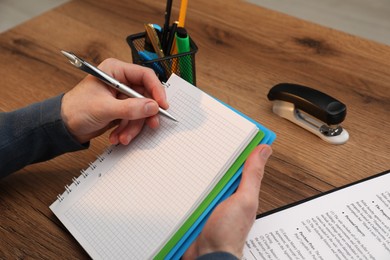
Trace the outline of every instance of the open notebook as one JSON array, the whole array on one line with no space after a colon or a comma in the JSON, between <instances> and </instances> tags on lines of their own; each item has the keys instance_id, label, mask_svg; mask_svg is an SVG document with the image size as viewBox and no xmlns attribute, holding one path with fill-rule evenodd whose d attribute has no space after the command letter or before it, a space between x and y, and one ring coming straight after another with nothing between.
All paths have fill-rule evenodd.
<instances>
[{"instance_id":1,"label":"open notebook","mask_svg":"<svg viewBox=\"0 0 390 260\"><path fill-rule=\"evenodd\" d=\"M127 146L112 146L74 180L50 207L70 232L90 255L93 259L139 259L162 258L175 246L174 238L186 233L194 224L199 216L204 212L238 170L250 152L264 138L264 133L252 122L173 74L165 85L170 107L169 112L177 118L179 123L160 116L161 126L156 130L145 128L140 135Z\"/></svg>"}]
</instances>

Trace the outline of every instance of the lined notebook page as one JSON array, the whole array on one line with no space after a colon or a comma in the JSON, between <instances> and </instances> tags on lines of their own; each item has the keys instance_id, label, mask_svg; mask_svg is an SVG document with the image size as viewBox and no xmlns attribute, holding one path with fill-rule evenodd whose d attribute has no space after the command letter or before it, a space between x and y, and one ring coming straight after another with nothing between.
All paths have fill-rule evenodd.
<instances>
[{"instance_id":1,"label":"lined notebook page","mask_svg":"<svg viewBox=\"0 0 390 260\"><path fill-rule=\"evenodd\" d=\"M167 94L170 105L169 112L177 118L179 123L160 116L161 126L155 130L145 127L141 134L127 146L111 147L84 171L78 179L74 181L50 208L91 256L97 259L141 259L152 258L178 229L183 221L191 214L228 169L237 157L255 136L258 130L254 124L238 115L212 98L173 74L167 83Z\"/></svg>"}]
</instances>

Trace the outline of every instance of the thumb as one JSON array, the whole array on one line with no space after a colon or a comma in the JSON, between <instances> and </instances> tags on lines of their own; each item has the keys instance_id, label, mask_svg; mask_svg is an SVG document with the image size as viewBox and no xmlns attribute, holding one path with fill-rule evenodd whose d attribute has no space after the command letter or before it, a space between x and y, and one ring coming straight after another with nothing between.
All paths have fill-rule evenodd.
<instances>
[{"instance_id":1,"label":"thumb","mask_svg":"<svg viewBox=\"0 0 390 260\"><path fill-rule=\"evenodd\" d=\"M135 120L140 119L146 118L157 114L159 110L159 107L156 101L146 98L128 98L123 100L115 99L107 105L106 109L101 113L105 114L103 116L107 121L111 121L117 119Z\"/></svg>"},{"instance_id":2,"label":"thumb","mask_svg":"<svg viewBox=\"0 0 390 260\"><path fill-rule=\"evenodd\" d=\"M264 173L265 164L272 153L272 148L267 145L260 145L256 147L250 155L245 164L242 176L242 179L237 191L237 194L245 194L245 196L253 198L257 198L260 190L261 183Z\"/></svg>"}]
</instances>

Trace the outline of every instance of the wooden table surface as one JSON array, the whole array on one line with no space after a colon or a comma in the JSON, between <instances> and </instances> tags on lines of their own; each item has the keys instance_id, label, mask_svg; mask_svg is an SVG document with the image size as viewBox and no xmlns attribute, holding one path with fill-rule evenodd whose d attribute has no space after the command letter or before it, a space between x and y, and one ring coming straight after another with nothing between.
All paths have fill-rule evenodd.
<instances>
[{"instance_id":1,"label":"wooden table surface","mask_svg":"<svg viewBox=\"0 0 390 260\"><path fill-rule=\"evenodd\" d=\"M278 136L273 146L274 153L267 166L260 196L259 213L300 200L386 170L390 168L390 47L320 26L240 1L232 0L198 0L189 2L186 24L187 29L199 48L196 58L197 82L198 87L238 109L275 132ZM70 66L60 53L61 49L73 51L96 64L109 57L131 62L131 53L125 39L128 35L143 31L143 23L148 22L163 24L165 1L108 1L79 0L70 2L33 19L0 35L0 74L1 82L0 111L9 111L69 90L86 75ZM0 259L30 258L44 259L71 258L83 259L89 257L52 213L48 207L72 180L108 145L107 134L94 140L89 150L64 155L50 161L30 166L0 181ZM272 107L266 96L271 87L280 82L297 83L313 87L338 99L347 105L347 116L342 125L350 134L350 140L344 145L331 145L292 123L273 114ZM171 19L178 16L180 1L175 1Z\"/></svg>"}]
</instances>

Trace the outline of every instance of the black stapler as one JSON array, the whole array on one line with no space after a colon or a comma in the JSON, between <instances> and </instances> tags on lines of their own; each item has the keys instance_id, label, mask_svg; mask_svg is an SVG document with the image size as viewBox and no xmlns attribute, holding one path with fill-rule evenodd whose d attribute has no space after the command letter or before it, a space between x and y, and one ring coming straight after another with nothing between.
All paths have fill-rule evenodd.
<instances>
[{"instance_id":1,"label":"black stapler","mask_svg":"<svg viewBox=\"0 0 390 260\"><path fill-rule=\"evenodd\" d=\"M289 120L318 136L322 139L332 144L343 144L349 139L349 135L347 131L340 126L341 122L343 122L346 116L347 109L345 104L326 94L312 88L296 84L286 83L280 83L271 88L267 96L270 101L273 101L273 112L280 116Z\"/></svg>"}]
</instances>

